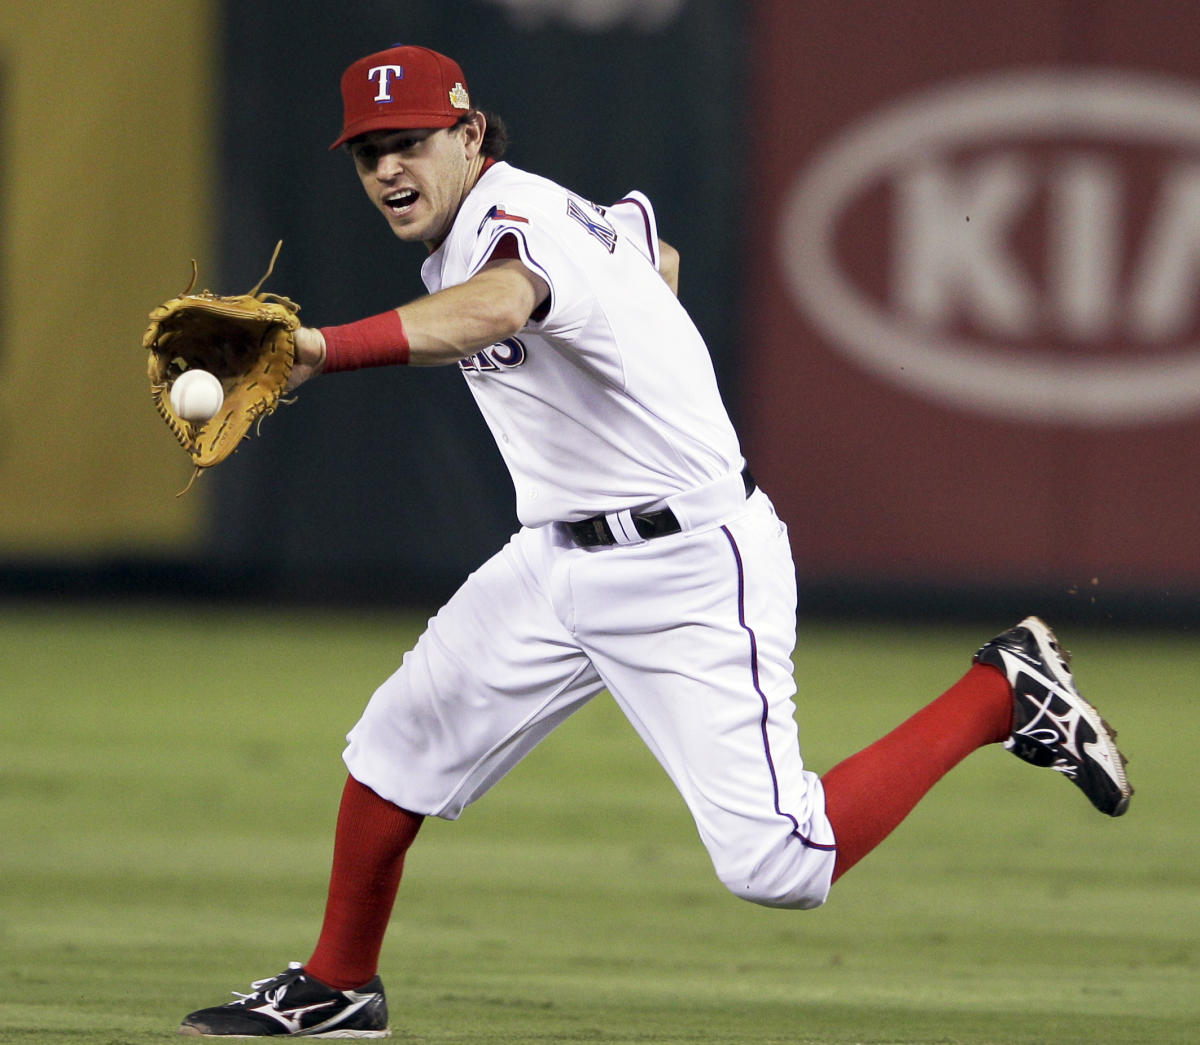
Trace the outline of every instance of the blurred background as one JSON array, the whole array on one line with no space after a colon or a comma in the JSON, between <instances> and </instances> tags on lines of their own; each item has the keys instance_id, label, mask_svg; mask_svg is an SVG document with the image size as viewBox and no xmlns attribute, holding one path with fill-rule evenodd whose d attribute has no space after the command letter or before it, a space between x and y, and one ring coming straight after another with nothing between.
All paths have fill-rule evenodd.
<instances>
[{"instance_id":1,"label":"blurred background","mask_svg":"<svg viewBox=\"0 0 1200 1045\"><path fill-rule=\"evenodd\" d=\"M346 155L327 150L340 128L339 76L354 59L397 43L424 43L458 58L476 104L503 114L513 135L509 158L603 204L636 187L655 201L662 235L683 253L681 296L707 338L751 467L791 525L804 614L923 617L1044 612L1091 621L1193 624L1200 616L1196 457L1200 437L1200 61L1193 47L1200 16L1188 0L961 0L799 0L342 0L338 4L233 0L17 0L0 10L0 595L179 595L401 606L435 604L505 540L516 524L507 474L455 368L361 372L311 383L234 457L179 497L191 469L151 406L140 339L149 309L185 288L197 258L201 287L236 294L260 280L277 239L285 245L267 289L297 299L308 324L344 323L419 296L421 250L397 242L363 196Z\"/></svg>"}]
</instances>

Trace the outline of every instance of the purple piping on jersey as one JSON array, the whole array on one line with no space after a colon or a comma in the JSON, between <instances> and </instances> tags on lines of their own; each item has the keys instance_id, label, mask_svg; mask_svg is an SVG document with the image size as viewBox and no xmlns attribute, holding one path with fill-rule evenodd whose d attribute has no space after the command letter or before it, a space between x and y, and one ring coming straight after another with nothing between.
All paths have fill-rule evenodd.
<instances>
[{"instance_id":1,"label":"purple piping on jersey","mask_svg":"<svg viewBox=\"0 0 1200 1045\"><path fill-rule=\"evenodd\" d=\"M629 203L636 205L643 216L646 241L649 255L652 259L657 256L656 245L650 237L651 222L646 209L641 202L634 198L630 197L626 197L613 204L614 207L620 204Z\"/></svg>"},{"instance_id":2,"label":"purple piping on jersey","mask_svg":"<svg viewBox=\"0 0 1200 1045\"><path fill-rule=\"evenodd\" d=\"M729 542L736 563L738 578L738 608L739 624L747 633L750 643L751 670L754 688L762 703L762 714L760 720L763 747L772 784L775 812L790 821L793 826L792 834L806 847L823 851L836 851L836 845L816 843L801 833L798 820L793 815L782 810L780 803L778 780L771 751L767 730L769 703L760 685L756 636L752 628L747 624L745 612L745 577L742 559L735 539L727 526L720 527Z\"/></svg>"}]
</instances>

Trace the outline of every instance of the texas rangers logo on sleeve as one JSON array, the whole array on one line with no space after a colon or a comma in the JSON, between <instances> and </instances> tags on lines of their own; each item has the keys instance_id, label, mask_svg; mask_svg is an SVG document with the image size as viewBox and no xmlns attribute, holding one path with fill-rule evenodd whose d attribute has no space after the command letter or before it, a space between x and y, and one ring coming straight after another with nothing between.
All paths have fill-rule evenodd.
<instances>
[{"instance_id":1,"label":"texas rangers logo on sleeve","mask_svg":"<svg viewBox=\"0 0 1200 1045\"><path fill-rule=\"evenodd\" d=\"M498 204L492 206L484 216L477 229L477 235L481 232L488 221L506 221L529 224L529 219L522 216L507 212L503 204Z\"/></svg>"}]
</instances>

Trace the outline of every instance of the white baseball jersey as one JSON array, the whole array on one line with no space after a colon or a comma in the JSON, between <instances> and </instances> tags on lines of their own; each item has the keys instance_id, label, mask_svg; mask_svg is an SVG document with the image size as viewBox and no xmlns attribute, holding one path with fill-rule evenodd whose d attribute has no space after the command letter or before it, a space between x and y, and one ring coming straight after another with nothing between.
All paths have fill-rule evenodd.
<instances>
[{"instance_id":1,"label":"white baseball jersey","mask_svg":"<svg viewBox=\"0 0 1200 1045\"><path fill-rule=\"evenodd\" d=\"M612 208L598 208L548 180L496 163L465 199L448 238L426 261L422 273L430 291L465 282L510 235L523 262L551 288L546 307L515 336L460 363L513 476L522 527L506 546L474 572L435 617L395 674L379 687L349 738L345 759L352 775L379 795L412 812L452 819L487 791L572 712L607 688L684 797L719 877L734 894L762 905L809 908L825 901L836 852L820 778L803 766L794 718L795 578L786 528L761 489L747 496L737 439L719 397L707 351L695 327L656 270L658 240L650 202L636 192ZM619 544L581 547L567 525L603 512ZM660 506L673 512L680 530L644 540L629 515Z\"/></svg>"},{"instance_id":2,"label":"white baseball jersey","mask_svg":"<svg viewBox=\"0 0 1200 1045\"><path fill-rule=\"evenodd\" d=\"M448 238L425 262L421 274L430 292L462 283L478 271L506 235L515 238L523 263L548 283L550 294L546 311L506 343L485 350L459 364L513 477L519 521L528 526L580 519L625 508L649 506L668 495L702 486L743 468L737 439L721 401L707 348L692 321L662 279L655 274L659 241L650 202L638 192L611 208L599 208L546 179L498 162L484 174L462 205Z\"/></svg>"}]
</instances>

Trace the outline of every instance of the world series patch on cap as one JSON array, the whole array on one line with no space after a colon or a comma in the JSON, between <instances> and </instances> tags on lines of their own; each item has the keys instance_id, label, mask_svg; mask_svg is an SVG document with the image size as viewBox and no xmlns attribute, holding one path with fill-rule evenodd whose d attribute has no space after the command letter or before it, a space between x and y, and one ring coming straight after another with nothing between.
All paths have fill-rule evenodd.
<instances>
[{"instance_id":1,"label":"world series patch on cap","mask_svg":"<svg viewBox=\"0 0 1200 1045\"><path fill-rule=\"evenodd\" d=\"M352 138L376 130L399 130L451 127L470 110L469 92L464 74L455 61L431 49L414 46L399 46L361 58L346 69L341 81L344 116L342 132L330 149L335 149Z\"/></svg>"}]
</instances>

